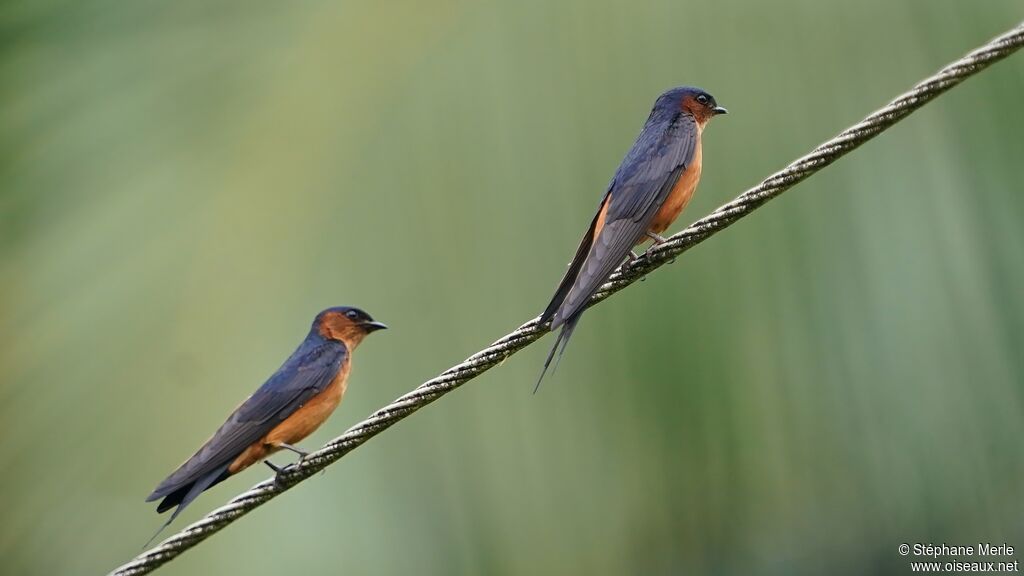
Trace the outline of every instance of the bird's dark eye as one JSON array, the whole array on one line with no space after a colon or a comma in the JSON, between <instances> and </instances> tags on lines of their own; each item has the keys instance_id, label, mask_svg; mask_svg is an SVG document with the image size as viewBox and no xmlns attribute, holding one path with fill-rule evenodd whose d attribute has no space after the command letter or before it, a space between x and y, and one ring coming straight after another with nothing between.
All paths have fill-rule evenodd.
<instances>
[{"instance_id":1,"label":"bird's dark eye","mask_svg":"<svg viewBox=\"0 0 1024 576\"><path fill-rule=\"evenodd\" d=\"M348 310L345 314L348 319L353 320L357 320L359 317L359 313L353 310Z\"/></svg>"},{"instance_id":2,"label":"bird's dark eye","mask_svg":"<svg viewBox=\"0 0 1024 576\"><path fill-rule=\"evenodd\" d=\"M701 94L696 97L696 99L699 103L703 105L707 105L709 103L709 99L708 95L704 94Z\"/></svg>"}]
</instances>

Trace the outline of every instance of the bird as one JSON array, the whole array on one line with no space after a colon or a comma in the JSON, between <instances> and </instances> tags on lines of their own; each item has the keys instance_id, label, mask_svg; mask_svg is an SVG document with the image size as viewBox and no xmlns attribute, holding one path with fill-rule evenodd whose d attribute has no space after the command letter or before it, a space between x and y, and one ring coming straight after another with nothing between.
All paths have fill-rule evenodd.
<instances>
[{"instance_id":1,"label":"bird","mask_svg":"<svg viewBox=\"0 0 1024 576\"><path fill-rule=\"evenodd\" d=\"M146 499L148 503L162 498L156 512L162 513L176 506L175 511L148 543L154 539L202 492L282 449L291 451L303 458L308 454L295 445L314 432L339 405L345 393L353 352L367 335L388 327L358 308L343 306L325 309L316 316L305 339L276 372L234 411L206 443L156 487ZM266 460L267 465L279 474L283 469Z\"/></svg>"},{"instance_id":2,"label":"bird","mask_svg":"<svg viewBox=\"0 0 1024 576\"><path fill-rule=\"evenodd\" d=\"M540 317L540 326L550 322L550 331L561 329L546 359L534 390L538 389L557 351L560 358L590 298L624 261L635 259L633 248L649 239L653 241L652 247L665 241L660 235L673 223L691 199L701 176L702 164L701 135L710 118L728 113L707 91L691 86L682 86L667 90L658 97L640 134L616 171L585 234L579 244L574 257L548 305Z\"/></svg>"}]
</instances>

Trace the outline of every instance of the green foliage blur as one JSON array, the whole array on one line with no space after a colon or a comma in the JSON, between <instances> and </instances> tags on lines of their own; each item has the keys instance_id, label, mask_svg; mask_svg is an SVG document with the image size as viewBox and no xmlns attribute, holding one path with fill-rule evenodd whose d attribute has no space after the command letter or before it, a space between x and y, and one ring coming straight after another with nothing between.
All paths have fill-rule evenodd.
<instances>
[{"instance_id":1,"label":"green foliage blur","mask_svg":"<svg viewBox=\"0 0 1024 576\"><path fill-rule=\"evenodd\" d=\"M392 326L358 350L346 402L305 445L311 448L542 311L614 171L662 89L681 84L701 85L731 110L704 132L704 181L676 231L870 112L939 67L1020 21L1020 1L677 1L81 2L11 0L0 9L0 572L13 575L100 574L131 558L163 519L142 499L292 352L320 308L356 304ZM389 431L318 476L161 569L159 574L554 574L908 574L899 543L1008 543L1024 550L1024 225L1024 55L1018 55L961 86L762 210L587 314L557 373L531 395L550 337ZM257 466L200 497L166 536L270 474Z\"/></svg>"}]
</instances>

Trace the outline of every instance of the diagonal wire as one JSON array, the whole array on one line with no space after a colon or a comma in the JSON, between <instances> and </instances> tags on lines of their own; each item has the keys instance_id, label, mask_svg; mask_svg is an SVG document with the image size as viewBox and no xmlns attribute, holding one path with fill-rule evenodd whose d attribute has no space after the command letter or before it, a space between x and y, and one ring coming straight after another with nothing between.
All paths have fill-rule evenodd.
<instances>
[{"instance_id":1,"label":"diagonal wire","mask_svg":"<svg viewBox=\"0 0 1024 576\"><path fill-rule=\"evenodd\" d=\"M816 148L811 152L668 239L635 261L619 269L590 301L588 306L597 303L670 261L683 252L703 241L866 142L957 84L1013 53L1024 45L1024 22L943 68L885 106ZM242 516L308 478L409 415L500 363L549 331L534 318L492 344L375 412L276 478L261 482L134 559L111 572L109 576L135 576L149 573L222 529Z\"/></svg>"}]
</instances>

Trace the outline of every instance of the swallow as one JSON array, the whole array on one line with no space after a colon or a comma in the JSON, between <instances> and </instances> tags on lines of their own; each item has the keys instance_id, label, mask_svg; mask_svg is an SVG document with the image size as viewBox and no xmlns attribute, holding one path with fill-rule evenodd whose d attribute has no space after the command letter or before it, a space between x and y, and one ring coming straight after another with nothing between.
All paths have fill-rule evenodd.
<instances>
[{"instance_id":1,"label":"swallow","mask_svg":"<svg viewBox=\"0 0 1024 576\"><path fill-rule=\"evenodd\" d=\"M639 136L616 171L594 217L553 297L540 318L541 325L550 322L550 331L562 328L547 357L535 391L539 386L558 349L560 358L590 298L625 260L636 258L631 249L649 239L656 245L665 241L660 235L675 221L691 199L701 176L702 164L701 137L704 128L712 117L728 113L708 92L694 87L676 87L659 95Z\"/></svg>"},{"instance_id":2,"label":"swallow","mask_svg":"<svg viewBox=\"0 0 1024 576\"><path fill-rule=\"evenodd\" d=\"M294 446L315 431L339 405L345 393L353 351L369 333L388 328L385 324L375 321L366 313L355 307L333 307L320 312L314 320L308 335L278 370L231 414L211 438L183 464L160 483L147 498L147 502L162 499L156 511L162 513L176 506L175 511L156 535L165 528L202 492L282 449L294 452L302 458L308 454ZM267 465L277 472L283 470L266 460Z\"/></svg>"}]
</instances>

